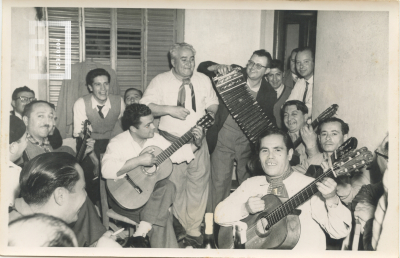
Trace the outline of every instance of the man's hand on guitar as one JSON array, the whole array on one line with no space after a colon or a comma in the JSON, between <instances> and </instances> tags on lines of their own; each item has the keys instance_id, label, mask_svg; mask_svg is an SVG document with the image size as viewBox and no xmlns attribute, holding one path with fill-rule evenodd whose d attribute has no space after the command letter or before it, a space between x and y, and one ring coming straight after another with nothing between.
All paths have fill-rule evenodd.
<instances>
[{"instance_id":1,"label":"man's hand on guitar","mask_svg":"<svg viewBox=\"0 0 400 258\"><path fill-rule=\"evenodd\" d=\"M264 200L261 199L262 196L261 195L257 195L257 196L250 197L246 203L245 202L245 206L247 210L250 214L254 214L264 210L265 208L265 204Z\"/></svg>"},{"instance_id":2,"label":"man's hand on guitar","mask_svg":"<svg viewBox=\"0 0 400 258\"><path fill-rule=\"evenodd\" d=\"M200 148L202 144L202 141L204 137L204 135L202 127L197 126L193 128L192 131L194 138L194 143L196 146L196 147Z\"/></svg>"},{"instance_id":3,"label":"man's hand on guitar","mask_svg":"<svg viewBox=\"0 0 400 258\"><path fill-rule=\"evenodd\" d=\"M300 134L304 143L307 149L312 148L313 148L317 146L317 134L315 133L313 128L311 124L311 119L308 119L306 124L300 129Z\"/></svg>"},{"instance_id":4,"label":"man's hand on guitar","mask_svg":"<svg viewBox=\"0 0 400 258\"><path fill-rule=\"evenodd\" d=\"M141 160L141 165L146 166L152 166L156 164L158 160L158 158L152 154L154 151L154 149L151 150L139 156Z\"/></svg>"},{"instance_id":5,"label":"man's hand on guitar","mask_svg":"<svg viewBox=\"0 0 400 258\"><path fill-rule=\"evenodd\" d=\"M185 120L186 118L190 113L191 112L187 109L183 107L179 106L170 106L168 112L172 117L177 118L181 120Z\"/></svg>"},{"instance_id":6,"label":"man's hand on guitar","mask_svg":"<svg viewBox=\"0 0 400 258\"><path fill-rule=\"evenodd\" d=\"M85 155L86 155L90 153L94 150L94 146L95 140L91 138L88 138L86 142L87 147L85 151Z\"/></svg>"},{"instance_id":7,"label":"man's hand on guitar","mask_svg":"<svg viewBox=\"0 0 400 258\"><path fill-rule=\"evenodd\" d=\"M336 189L337 185L335 181L332 178L326 177L322 179L321 182L316 182L316 185L318 189L321 193L327 202L328 201L334 200L334 199L336 195Z\"/></svg>"}]
</instances>

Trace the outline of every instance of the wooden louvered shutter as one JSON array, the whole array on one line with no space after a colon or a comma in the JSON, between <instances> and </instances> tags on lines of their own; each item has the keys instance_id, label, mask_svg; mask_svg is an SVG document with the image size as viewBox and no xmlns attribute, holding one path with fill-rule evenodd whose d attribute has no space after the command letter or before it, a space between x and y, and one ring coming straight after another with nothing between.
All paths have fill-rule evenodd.
<instances>
[{"instance_id":1,"label":"wooden louvered shutter","mask_svg":"<svg viewBox=\"0 0 400 258\"><path fill-rule=\"evenodd\" d=\"M85 60L89 60L100 63L106 65L111 66L111 8L84 8L85 30Z\"/></svg>"},{"instance_id":2,"label":"wooden louvered shutter","mask_svg":"<svg viewBox=\"0 0 400 258\"><path fill-rule=\"evenodd\" d=\"M79 49L79 8L52 8L48 7L47 10L48 21L71 21L71 65L80 62ZM61 46L65 44L65 27L50 26L48 27L49 47L49 73L59 73L60 70L64 71L65 64L62 58L61 61L61 68L62 69L57 69L56 65L57 53L56 44L60 39ZM51 79L50 77L48 86L49 94L49 101L55 105L57 105L59 95L63 79ZM64 54L63 49L61 49L61 54Z\"/></svg>"},{"instance_id":3,"label":"wooden louvered shutter","mask_svg":"<svg viewBox=\"0 0 400 258\"><path fill-rule=\"evenodd\" d=\"M146 87L154 77L160 73L168 71L170 68L167 56L170 48L176 41L177 11L176 9L147 9L147 26L148 30L147 39L147 83L143 86Z\"/></svg>"},{"instance_id":4,"label":"wooden louvered shutter","mask_svg":"<svg viewBox=\"0 0 400 258\"><path fill-rule=\"evenodd\" d=\"M142 90L142 76L143 72L142 67L142 9L120 8L117 11L117 52L116 56L117 60L116 65L116 70L118 78L118 84L120 88L122 97L127 89L133 87Z\"/></svg>"}]
</instances>

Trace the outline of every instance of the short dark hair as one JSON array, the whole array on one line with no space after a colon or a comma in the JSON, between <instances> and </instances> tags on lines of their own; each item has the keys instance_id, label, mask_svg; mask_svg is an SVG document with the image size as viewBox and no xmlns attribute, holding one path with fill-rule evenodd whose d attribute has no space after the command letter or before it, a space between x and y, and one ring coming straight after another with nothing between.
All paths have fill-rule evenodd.
<instances>
[{"instance_id":1,"label":"short dark hair","mask_svg":"<svg viewBox=\"0 0 400 258\"><path fill-rule=\"evenodd\" d=\"M136 88L129 88L125 91L124 96L124 102L126 98L128 92L133 90L134 91L138 92L140 95L140 97L143 97L143 92L140 90Z\"/></svg>"},{"instance_id":2,"label":"short dark hair","mask_svg":"<svg viewBox=\"0 0 400 258\"><path fill-rule=\"evenodd\" d=\"M143 104L139 104L135 103L134 104L128 105L125 110L121 119L122 127L124 131L128 130L131 126L135 126L133 127L138 128L141 123L139 118L150 115L152 113L149 107Z\"/></svg>"},{"instance_id":3,"label":"short dark hair","mask_svg":"<svg viewBox=\"0 0 400 258\"><path fill-rule=\"evenodd\" d=\"M291 55L294 53L298 54L296 53L298 53L300 48L296 48L291 51Z\"/></svg>"},{"instance_id":4,"label":"short dark hair","mask_svg":"<svg viewBox=\"0 0 400 258\"><path fill-rule=\"evenodd\" d=\"M281 61L277 59L273 59L271 62L271 64L270 69L274 69L275 68L279 69L283 74L284 71L284 66L282 61L281 63Z\"/></svg>"},{"instance_id":5,"label":"short dark hair","mask_svg":"<svg viewBox=\"0 0 400 258\"><path fill-rule=\"evenodd\" d=\"M42 103L49 105L52 109L55 109L54 104L52 104L46 101L42 100L36 100L29 103L30 104L25 105L24 110L22 116L26 116L29 117L32 111L34 105Z\"/></svg>"},{"instance_id":6,"label":"short dark hair","mask_svg":"<svg viewBox=\"0 0 400 258\"><path fill-rule=\"evenodd\" d=\"M105 69L101 68L97 68L88 72L87 76L86 77L86 85L88 86L93 84L95 78L99 76L107 76L109 84L111 81L111 77L110 75Z\"/></svg>"},{"instance_id":7,"label":"short dark hair","mask_svg":"<svg viewBox=\"0 0 400 258\"><path fill-rule=\"evenodd\" d=\"M303 114L308 114L308 108L305 104L304 102L297 100L291 100L286 102L285 102L281 109L281 115L283 116L284 111L286 107L294 105L296 106L297 110L300 110Z\"/></svg>"},{"instance_id":8,"label":"short dark hair","mask_svg":"<svg viewBox=\"0 0 400 258\"><path fill-rule=\"evenodd\" d=\"M267 63L266 67L269 68L271 67L272 58L270 53L268 52L264 49L262 49L254 51L252 55L256 55L260 57L266 57L268 62Z\"/></svg>"},{"instance_id":9,"label":"short dark hair","mask_svg":"<svg viewBox=\"0 0 400 258\"><path fill-rule=\"evenodd\" d=\"M336 117L331 117L327 119L322 121L317 130L317 135L320 135L321 131L321 128L323 124L334 122L337 122L341 124L341 130L343 135L348 134L349 132L349 125L343 121L343 120Z\"/></svg>"},{"instance_id":10,"label":"short dark hair","mask_svg":"<svg viewBox=\"0 0 400 258\"><path fill-rule=\"evenodd\" d=\"M247 165L249 171L252 176L261 175L266 174L263 171L260 161L259 156L261 145L261 143L262 139L268 136L273 135L281 135L283 138L283 140L287 149L287 153L291 149L293 149L293 145L292 141L290 137L286 132L281 129L277 128L271 128L273 129L264 130L266 131L262 132L258 138L252 153L251 157L248 162Z\"/></svg>"},{"instance_id":11,"label":"short dark hair","mask_svg":"<svg viewBox=\"0 0 400 258\"><path fill-rule=\"evenodd\" d=\"M71 191L72 191L76 183L81 177L75 167L77 160L70 154L63 152L51 152L49 153L45 153L37 156L25 164L21 172L20 179L21 196L27 204L35 204L37 205L46 203L56 188L63 187Z\"/></svg>"},{"instance_id":12,"label":"short dark hair","mask_svg":"<svg viewBox=\"0 0 400 258\"><path fill-rule=\"evenodd\" d=\"M35 96L35 92L33 90L26 86L21 87L17 88L16 88L12 94L12 100L16 100L18 98L18 94L22 92L30 92L34 94Z\"/></svg>"},{"instance_id":13,"label":"short dark hair","mask_svg":"<svg viewBox=\"0 0 400 258\"><path fill-rule=\"evenodd\" d=\"M314 54L313 50L309 47L301 47L303 48L299 48L297 53L301 52L310 51L313 62L314 60Z\"/></svg>"},{"instance_id":14,"label":"short dark hair","mask_svg":"<svg viewBox=\"0 0 400 258\"><path fill-rule=\"evenodd\" d=\"M34 237L45 233L49 234L43 243L38 243L42 247L76 247L77 240L75 235L71 228L62 220L53 216L48 215L39 213L35 213L35 214L24 216L17 219L9 223L9 236L14 234L12 232L13 225L19 233L24 234L24 232L20 232L20 230L26 230L25 233L30 234ZM9 238L8 243L9 246L19 246L24 244ZM38 230L32 232L26 232L32 229L26 225L38 226Z\"/></svg>"}]
</instances>

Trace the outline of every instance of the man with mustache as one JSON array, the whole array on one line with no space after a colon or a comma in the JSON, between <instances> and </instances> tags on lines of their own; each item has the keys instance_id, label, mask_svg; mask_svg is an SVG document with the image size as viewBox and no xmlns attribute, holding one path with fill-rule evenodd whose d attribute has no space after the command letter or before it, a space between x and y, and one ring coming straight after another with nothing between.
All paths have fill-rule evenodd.
<instances>
[{"instance_id":1,"label":"man with mustache","mask_svg":"<svg viewBox=\"0 0 400 258\"><path fill-rule=\"evenodd\" d=\"M157 75L149 84L140 103L147 105L151 109L154 116L160 116L159 131L162 136L171 142L175 141L195 125L197 121L207 113L210 113L213 117L218 109L218 99L210 81L208 77L195 71L195 56L196 52L192 45L185 43L176 43L170 49L171 63L173 67L170 71ZM190 245L194 247L201 247L203 243L203 238L200 231L200 225L203 219L205 212L208 195L208 186L210 170L210 157L207 144L204 138L201 146L195 154L195 159L188 163L182 163L178 165L174 165L174 169L169 179L177 186L177 195L172 207L174 215L182 225L187 234L186 241ZM178 239L185 236L178 233Z\"/></svg>"},{"instance_id":2,"label":"man with mustache","mask_svg":"<svg viewBox=\"0 0 400 258\"><path fill-rule=\"evenodd\" d=\"M287 101L294 100L299 100L305 103L308 108L308 113L311 118L312 111L312 98L313 84L314 62L314 56L313 51L308 46L304 48L300 48L296 56L296 69L301 78L302 79L298 79Z\"/></svg>"}]
</instances>

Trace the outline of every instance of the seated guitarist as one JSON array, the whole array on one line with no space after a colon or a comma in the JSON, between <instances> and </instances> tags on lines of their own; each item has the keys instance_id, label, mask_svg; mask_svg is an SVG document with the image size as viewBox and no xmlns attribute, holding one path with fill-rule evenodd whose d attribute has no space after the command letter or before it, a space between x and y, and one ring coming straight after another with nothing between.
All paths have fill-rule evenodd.
<instances>
[{"instance_id":1,"label":"seated guitarist","mask_svg":"<svg viewBox=\"0 0 400 258\"><path fill-rule=\"evenodd\" d=\"M149 146L157 146L164 150L172 144L155 132L154 119L151 111L146 105L140 104L133 104L127 106L121 119L124 132L113 138L108 145L106 152L102 160L102 176L107 179L115 179L124 175L130 171L141 165L146 166L152 166L157 162L157 158L150 152L139 155L143 149ZM109 203L114 211L139 223L139 226L131 239L129 243L135 247L149 247L149 243L152 248L179 248L173 227L173 215L168 211L175 198L175 185L166 178L156 183L154 190L146 204L138 209L130 210L120 207L114 200L110 199ZM200 147L203 139L203 134L202 129L196 127L192 131L195 137L194 143L186 144L170 157L173 163L190 162L194 157L193 153ZM134 176L131 180L135 181Z\"/></svg>"},{"instance_id":2,"label":"seated guitarist","mask_svg":"<svg viewBox=\"0 0 400 258\"><path fill-rule=\"evenodd\" d=\"M265 209L265 202L260 198L268 194L274 194L284 201L291 197L311 183L313 179L295 171L289 164L293 154L292 143L288 135L281 130L277 129L265 131L260 137L257 148L259 152L258 156L254 159L262 169L265 174L261 176L257 176L250 178L241 184L239 188L217 206L215 213L215 221L222 226L230 226L252 214L257 214ZM326 243L324 230L333 238L338 239L346 237L349 233L351 228L351 213L340 201L336 193L336 184L334 180L330 178L325 178L320 182L315 183L319 192L311 197L310 199L298 207L302 211L299 217L301 230L301 234L297 243L294 248L297 250L326 250Z\"/></svg>"}]
</instances>

